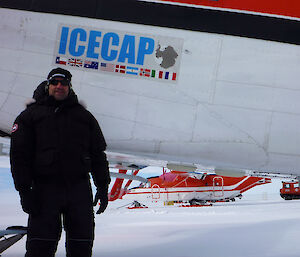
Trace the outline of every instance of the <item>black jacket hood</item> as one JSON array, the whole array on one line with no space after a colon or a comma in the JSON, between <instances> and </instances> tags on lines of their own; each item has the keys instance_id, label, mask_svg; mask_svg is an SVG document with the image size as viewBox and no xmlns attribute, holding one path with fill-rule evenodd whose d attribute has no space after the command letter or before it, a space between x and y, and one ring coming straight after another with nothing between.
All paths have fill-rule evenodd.
<instances>
[{"instance_id":1,"label":"black jacket hood","mask_svg":"<svg viewBox=\"0 0 300 257\"><path fill-rule=\"evenodd\" d=\"M64 100L62 101L57 101L51 96L49 96L47 91L46 88L48 82L46 81L41 82L34 91L33 95L33 99L27 103L27 107L33 104L42 104L59 105L63 104L67 102L69 104L71 103L76 104L76 103L81 105L85 108L86 106L78 101L77 95L75 93L71 88L69 96Z\"/></svg>"},{"instance_id":2,"label":"black jacket hood","mask_svg":"<svg viewBox=\"0 0 300 257\"><path fill-rule=\"evenodd\" d=\"M46 81L42 81L44 82L41 82L35 90L33 94L33 99L38 102L39 101L45 98L48 94L46 92L46 87L48 82Z\"/></svg>"}]
</instances>

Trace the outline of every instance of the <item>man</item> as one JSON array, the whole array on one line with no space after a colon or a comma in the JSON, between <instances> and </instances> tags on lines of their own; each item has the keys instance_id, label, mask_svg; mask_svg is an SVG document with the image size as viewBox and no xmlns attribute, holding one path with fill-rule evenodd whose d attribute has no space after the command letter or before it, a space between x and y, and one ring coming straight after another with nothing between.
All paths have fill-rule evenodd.
<instances>
[{"instance_id":1,"label":"man","mask_svg":"<svg viewBox=\"0 0 300 257\"><path fill-rule=\"evenodd\" d=\"M78 101L71 84L71 73L61 68L55 68L49 74L46 82L41 83L34 93L35 102L31 104L17 117L12 129L11 140L11 166L15 187L19 192L23 210L29 214L28 225L28 233L26 245L26 257L54 257L62 228L62 220L66 236L66 252L68 257L86 257L91 256L94 237L94 221L92 193L89 176L90 171L97 189L94 205L100 200L100 207L96 214L101 213L106 209L108 201L107 191L110 180L108 165L105 153L106 143L96 119Z\"/></svg>"}]
</instances>

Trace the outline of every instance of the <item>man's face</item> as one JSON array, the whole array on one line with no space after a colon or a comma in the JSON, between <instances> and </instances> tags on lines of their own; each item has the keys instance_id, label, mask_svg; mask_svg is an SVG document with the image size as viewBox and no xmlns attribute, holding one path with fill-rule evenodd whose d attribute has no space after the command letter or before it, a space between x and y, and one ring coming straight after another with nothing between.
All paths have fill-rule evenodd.
<instances>
[{"instance_id":1,"label":"man's face","mask_svg":"<svg viewBox=\"0 0 300 257\"><path fill-rule=\"evenodd\" d=\"M56 77L50 80L49 89L49 95L53 96L56 100L60 101L65 99L68 97L69 93L69 82L64 79L59 77Z\"/></svg>"}]
</instances>

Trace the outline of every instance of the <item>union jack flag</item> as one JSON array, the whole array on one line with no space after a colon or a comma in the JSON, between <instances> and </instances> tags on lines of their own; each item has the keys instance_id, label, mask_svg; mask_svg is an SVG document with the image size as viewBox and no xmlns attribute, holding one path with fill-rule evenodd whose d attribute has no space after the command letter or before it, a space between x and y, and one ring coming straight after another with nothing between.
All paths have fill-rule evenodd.
<instances>
[{"instance_id":1,"label":"union jack flag","mask_svg":"<svg viewBox=\"0 0 300 257\"><path fill-rule=\"evenodd\" d=\"M82 67L83 65L83 63L82 59L69 58L68 60L68 64L69 66L78 67Z\"/></svg>"}]
</instances>

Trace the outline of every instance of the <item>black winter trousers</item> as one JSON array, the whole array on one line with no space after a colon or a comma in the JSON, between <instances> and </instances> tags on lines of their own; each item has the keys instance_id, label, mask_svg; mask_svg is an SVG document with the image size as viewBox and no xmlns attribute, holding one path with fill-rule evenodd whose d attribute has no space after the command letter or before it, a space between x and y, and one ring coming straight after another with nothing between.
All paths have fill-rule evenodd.
<instances>
[{"instance_id":1,"label":"black winter trousers","mask_svg":"<svg viewBox=\"0 0 300 257\"><path fill-rule=\"evenodd\" d=\"M92 201L92 192L90 182L87 178L73 183L69 186L63 183L37 183L35 191L39 199L40 211L38 215L29 215L28 224L28 230L26 246L26 252L25 257L54 257L61 234L63 225L66 235L66 257L91 257L94 237L94 217Z\"/></svg>"}]
</instances>

